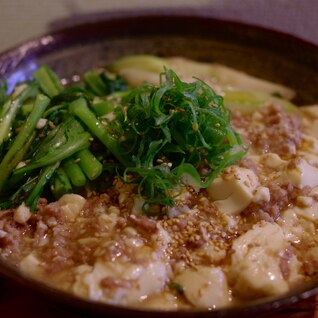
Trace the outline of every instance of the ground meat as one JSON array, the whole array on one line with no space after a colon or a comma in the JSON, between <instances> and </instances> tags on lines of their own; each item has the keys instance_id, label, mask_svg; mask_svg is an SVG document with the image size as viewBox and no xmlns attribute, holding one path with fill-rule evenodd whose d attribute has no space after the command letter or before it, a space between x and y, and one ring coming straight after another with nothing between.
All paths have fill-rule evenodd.
<instances>
[{"instance_id":1,"label":"ground meat","mask_svg":"<svg viewBox=\"0 0 318 318\"><path fill-rule=\"evenodd\" d=\"M148 233L155 233L157 230L157 225L156 221L146 216L143 216L137 217L133 215L132 214L129 218L129 220L132 224L132 225L138 229L139 229Z\"/></svg>"},{"instance_id":2,"label":"ground meat","mask_svg":"<svg viewBox=\"0 0 318 318\"><path fill-rule=\"evenodd\" d=\"M48 225L47 225L41 220L39 220L36 224L36 229L34 235L35 243L36 245L40 245L43 239L47 233L48 229Z\"/></svg>"},{"instance_id":3,"label":"ground meat","mask_svg":"<svg viewBox=\"0 0 318 318\"><path fill-rule=\"evenodd\" d=\"M256 222L263 220L270 222L276 221L280 217L282 210L283 212L286 208L295 204L297 197L301 195L304 196L308 195L311 190L311 187L305 187L301 189L294 187L291 183L280 185L275 182L271 181L266 185L269 189L270 193L270 202L263 202L251 203L242 213L247 219L247 223L253 224Z\"/></svg>"},{"instance_id":4,"label":"ground meat","mask_svg":"<svg viewBox=\"0 0 318 318\"><path fill-rule=\"evenodd\" d=\"M43 220L49 227L53 226L57 223L64 223L65 221L65 217L60 208L59 204L56 202L51 202L53 203L46 204L42 204L38 205L36 213L36 216L38 220Z\"/></svg>"},{"instance_id":5,"label":"ground meat","mask_svg":"<svg viewBox=\"0 0 318 318\"><path fill-rule=\"evenodd\" d=\"M295 154L297 149L302 146L302 140L301 123L299 119L292 115L285 113L281 107L276 105L272 105L265 107L261 110L262 120L260 125L251 125L247 126L247 137L252 144L253 150L262 153L274 152L283 157L289 157Z\"/></svg>"},{"instance_id":6,"label":"ground meat","mask_svg":"<svg viewBox=\"0 0 318 318\"><path fill-rule=\"evenodd\" d=\"M4 221L2 226L2 230L5 234L0 239L0 244L1 246L5 246L10 244L12 246L13 250L16 250L17 245L21 238L22 233L21 228L17 223L10 219Z\"/></svg>"},{"instance_id":7,"label":"ground meat","mask_svg":"<svg viewBox=\"0 0 318 318\"><path fill-rule=\"evenodd\" d=\"M13 220L14 210L7 210L0 213L0 230L2 231L2 235L0 237L0 252L3 248L3 255L13 255L13 258L20 258L20 256L24 254L24 245L23 241L25 237L28 237L30 230L29 226L19 224Z\"/></svg>"},{"instance_id":8,"label":"ground meat","mask_svg":"<svg viewBox=\"0 0 318 318\"><path fill-rule=\"evenodd\" d=\"M206 191L202 191L202 196L200 197L199 198L196 205L197 205L198 209L209 215L215 215L215 214L217 210L214 204L208 198L208 194Z\"/></svg>"},{"instance_id":9,"label":"ground meat","mask_svg":"<svg viewBox=\"0 0 318 318\"><path fill-rule=\"evenodd\" d=\"M241 114L241 112L234 110L231 114L232 116L231 121L232 125L236 128L246 128L250 123L250 121L246 117Z\"/></svg>"}]
</instances>

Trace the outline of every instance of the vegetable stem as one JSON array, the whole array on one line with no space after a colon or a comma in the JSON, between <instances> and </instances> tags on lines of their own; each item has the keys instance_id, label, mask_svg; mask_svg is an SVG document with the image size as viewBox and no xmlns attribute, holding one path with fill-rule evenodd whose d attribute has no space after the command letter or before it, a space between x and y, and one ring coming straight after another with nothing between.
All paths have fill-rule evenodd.
<instances>
[{"instance_id":1,"label":"vegetable stem","mask_svg":"<svg viewBox=\"0 0 318 318\"><path fill-rule=\"evenodd\" d=\"M90 147L89 137L90 139L90 134L86 132L78 121L72 117L68 117L70 118L58 126L48 134L39 147L33 159L25 166L14 171L14 174L18 174L48 165L50 165L58 161L61 161L66 158L72 155L78 151Z\"/></svg>"},{"instance_id":2,"label":"vegetable stem","mask_svg":"<svg viewBox=\"0 0 318 318\"><path fill-rule=\"evenodd\" d=\"M33 73L33 75L37 81L42 91L51 98L59 94L63 89L63 87L59 79L55 73L48 67L46 66L41 66L37 71Z\"/></svg>"},{"instance_id":3,"label":"vegetable stem","mask_svg":"<svg viewBox=\"0 0 318 318\"><path fill-rule=\"evenodd\" d=\"M58 161L54 164L46 167L42 169L40 173L39 178L35 186L32 190L30 194L25 201L25 204L30 207L31 212L34 212L36 208L38 200L40 197L43 191L45 185L49 182L60 163Z\"/></svg>"},{"instance_id":4,"label":"vegetable stem","mask_svg":"<svg viewBox=\"0 0 318 318\"><path fill-rule=\"evenodd\" d=\"M33 131L46 108L49 104L50 100L46 96L42 95L38 95L35 100L33 109L23 125L18 135L7 153L4 157L0 165L0 191L2 191L9 176L16 165L20 162L22 158L21 153L22 155L21 149L28 150L23 146L27 145L27 147L30 145L29 140L31 136Z\"/></svg>"},{"instance_id":5,"label":"vegetable stem","mask_svg":"<svg viewBox=\"0 0 318 318\"><path fill-rule=\"evenodd\" d=\"M103 99L99 97L95 97L90 105L97 116L101 116L109 114L114 111L114 108L118 105L122 98L123 98L130 94L131 90L126 90L124 91L117 91L109 95L108 95L106 99Z\"/></svg>"},{"instance_id":6,"label":"vegetable stem","mask_svg":"<svg viewBox=\"0 0 318 318\"><path fill-rule=\"evenodd\" d=\"M86 183L86 178L82 170L79 165L75 162L74 158L71 157L66 159L63 162L63 168L65 172L69 178L72 184L76 187L83 187Z\"/></svg>"},{"instance_id":7,"label":"vegetable stem","mask_svg":"<svg viewBox=\"0 0 318 318\"><path fill-rule=\"evenodd\" d=\"M70 112L74 114L87 126L91 133L97 137L113 154L124 166L130 166L131 162L124 158L121 154L118 149L118 137L111 135L107 130L96 117L94 113L90 110L85 99L84 98L80 98L69 104Z\"/></svg>"},{"instance_id":8,"label":"vegetable stem","mask_svg":"<svg viewBox=\"0 0 318 318\"><path fill-rule=\"evenodd\" d=\"M99 74L95 71L89 71L84 74L84 81L85 83L94 94L98 96L102 96L106 94L107 87L105 85L102 79Z\"/></svg>"},{"instance_id":9,"label":"vegetable stem","mask_svg":"<svg viewBox=\"0 0 318 318\"><path fill-rule=\"evenodd\" d=\"M16 167L18 163L22 162L24 157L31 146L33 141L36 136L36 132L33 132L29 139L27 141L23 146L20 151L16 153L15 158L13 161L11 161L8 167L11 171ZM24 179L23 175L14 176L16 175L11 175L6 184L6 189L4 190L10 189L16 185Z\"/></svg>"},{"instance_id":10,"label":"vegetable stem","mask_svg":"<svg viewBox=\"0 0 318 318\"><path fill-rule=\"evenodd\" d=\"M102 172L103 170L103 166L92 153L89 149L85 149L80 151L76 154L76 156L79 160L79 165L87 177L88 179L93 180L97 178Z\"/></svg>"},{"instance_id":11,"label":"vegetable stem","mask_svg":"<svg viewBox=\"0 0 318 318\"><path fill-rule=\"evenodd\" d=\"M53 185L52 190L53 193L55 198L58 199L63 195L72 191L72 187L69 179L67 175L62 167L59 167L56 172L54 177L54 181Z\"/></svg>"},{"instance_id":12,"label":"vegetable stem","mask_svg":"<svg viewBox=\"0 0 318 318\"><path fill-rule=\"evenodd\" d=\"M17 113L23 104L25 100L33 96L37 91L37 86L35 83L31 83L14 99L9 99L3 106L1 110L0 117L0 146L9 137L13 122L15 118Z\"/></svg>"}]
</instances>

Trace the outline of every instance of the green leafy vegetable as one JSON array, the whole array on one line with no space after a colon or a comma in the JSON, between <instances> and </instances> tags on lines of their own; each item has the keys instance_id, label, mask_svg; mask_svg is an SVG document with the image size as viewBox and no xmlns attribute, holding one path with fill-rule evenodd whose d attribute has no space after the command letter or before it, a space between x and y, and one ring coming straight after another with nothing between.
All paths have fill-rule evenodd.
<instances>
[{"instance_id":1,"label":"green leafy vegetable","mask_svg":"<svg viewBox=\"0 0 318 318\"><path fill-rule=\"evenodd\" d=\"M118 140L119 136L115 136L108 131L103 125L102 123L89 108L86 99L81 98L76 100L69 105L70 112L77 116L87 127L91 133L99 139L112 153L123 165L129 165L129 161L126 160L121 154L117 148L118 146Z\"/></svg>"},{"instance_id":2,"label":"green leafy vegetable","mask_svg":"<svg viewBox=\"0 0 318 318\"><path fill-rule=\"evenodd\" d=\"M92 71L90 71L85 73L83 77L88 89L89 90L95 95L99 96L103 96L108 95L114 92L119 91L125 90L127 89L127 85L121 77L115 77L112 79L104 72Z\"/></svg>"},{"instance_id":3,"label":"green leafy vegetable","mask_svg":"<svg viewBox=\"0 0 318 318\"><path fill-rule=\"evenodd\" d=\"M15 97L12 95L4 104L1 108L0 113L0 145L6 140L10 137L12 129L13 123L15 119L17 113L25 101L29 98L33 96L37 93L37 85L34 83L30 83Z\"/></svg>"},{"instance_id":4,"label":"green leafy vegetable","mask_svg":"<svg viewBox=\"0 0 318 318\"><path fill-rule=\"evenodd\" d=\"M41 66L33 75L39 84L41 89L45 94L51 98L59 94L63 90L63 86L61 85L60 81L57 76L49 67L45 66Z\"/></svg>"},{"instance_id":5,"label":"green leafy vegetable","mask_svg":"<svg viewBox=\"0 0 318 318\"><path fill-rule=\"evenodd\" d=\"M54 195L55 198L58 199L64 194L68 193L72 191L72 186L69 178L65 171L62 167L59 167L56 172L54 178L54 179L52 187L52 191Z\"/></svg>"},{"instance_id":6,"label":"green leafy vegetable","mask_svg":"<svg viewBox=\"0 0 318 318\"><path fill-rule=\"evenodd\" d=\"M90 134L84 130L80 123L71 116L54 129L46 136L31 160L28 164L15 170L13 174L22 174L28 171L34 170L34 169L50 165L67 158L80 150L90 147L89 137L90 139Z\"/></svg>"},{"instance_id":7,"label":"green leafy vegetable","mask_svg":"<svg viewBox=\"0 0 318 318\"><path fill-rule=\"evenodd\" d=\"M78 159L78 163L82 170L85 174L89 180L94 180L98 177L99 177L103 170L103 166L92 153L92 152L87 149L85 149L78 152L77 151L76 158Z\"/></svg>"},{"instance_id":8,"label":"green leafy vegetable","mask_svg":"<svg viewBox=\"0 0 318 318\"><path fill-rule=\"evenodd\" d=\"M92 188L101 190L112 182L111 178L117 173L124 182L137 184L140 196L144 199L143 212L151 215L160 213L162 206L173 206L177 195L182 186L187 185L197 188L206 188L222 170L241 159L246 150L239 136L230 126L230 111L224 107L223 98L204 82L198 79L190 83L182 82L175 72L165 68L160 78L160 85L145 84L129 90L122 78L99 71L89 71L83 76L84 83L64 88L55 73L44 65L34 73L34 81L26 84L22 92L2 99L5 103L0 110L0 144L4 153L0 163L0 208L14 207L25 202L33 212L42 193L47 193L57 199L66 193L91 188L94 179L97 185Z\"/></svg>"},{"instance_id":9,"label":"green leafy vegetable","mask_svg":"<svg viewBox=\"0 0 318 318\"><path fill-rule=\"evenodd\" d=\"M85 186L87 180L82 170L73 157L69 157L63 161L63 166L64 170L71 182L75 187L81 187Z\"/></svg>"},{"instance_id":10,"label":"green leafy vegetable","mask_svg":"<svg viewBox=\"0 0 318 318\"><path fill-rule=\"evenodd\" d=\"M22 159L29 146L29 139L33 140L31 137L38 121L45 110L49 103L49 99L43 95L38 95L34 103L34 106L32 111L23 125L18 135L14 141L11 147L4 157L0 164L0 191L2 191L8 178L12 171L16 166Z\"/></svg>"},{"instance_id":11,"label":"green leafy vegetable","mask_svg":"<svg viewBox=\"0 0 318 318\"><path fill-rule=\"evenodd\" d=\"M59 165L59 162L54 164L46 167L41 170L39 174L33 177L28 178L28 180L21 185L19 189L8 198L2 199L0 201L0 208L5 209L18 206L23 202L31 208L29 209L33 212L35 211L38 200L42 194L45 186L49 183L51 179Z\"/></svg>"},{"instance_id":12,"label":"green leafy vegetable","mask_svg":"<svg viewBox=\"0 0 318 318\"><path fill-rule=\"evenodd\" d=\"M39 176L37 177L37 181L27 198L26 198L25 203L28 207L29 206L31 211L34 212L36 208L38 200L40 197L46 184L48 183L54 174L60 163L61 162L57 162L55 163L47 166L43 168L40 172Z\"/></svg>"}]
</instances>

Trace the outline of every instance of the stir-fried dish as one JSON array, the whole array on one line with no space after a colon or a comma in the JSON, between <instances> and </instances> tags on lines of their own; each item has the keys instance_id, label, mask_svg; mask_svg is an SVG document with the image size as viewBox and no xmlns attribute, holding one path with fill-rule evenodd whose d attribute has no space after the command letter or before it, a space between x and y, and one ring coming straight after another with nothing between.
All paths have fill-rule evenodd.
<instances>
[{"instance_id":1,"label":"stir-fried dish","mask_svg":"<svg viewBox=\"0 0 318 318\"><path fill-rule=\"evenodd\" d=\"M124 306L165 310L200 308L218 309L272 297L278 297L311 280L318 272L318 106L295 107L290 101L296 93L284 86L262 80L218 64L201 63L181 58L162 58L151 56L130 56L119 59L105 68L84 73L79 83L70 83L64 86L52 70L44 65L33 74L33 80L20 84L9 95L4 83L0 91L0 258L26 275L56 288L89 300Z\"/></svg>"}]
</instances>

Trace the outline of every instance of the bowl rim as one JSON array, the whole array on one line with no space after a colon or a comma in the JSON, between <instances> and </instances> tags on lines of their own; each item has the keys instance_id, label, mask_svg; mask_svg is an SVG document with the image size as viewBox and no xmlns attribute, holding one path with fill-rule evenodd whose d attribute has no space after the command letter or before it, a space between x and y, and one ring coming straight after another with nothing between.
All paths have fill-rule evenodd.
<instances>
[{"instance_id":1,"label":"bowl rim","mask_svg":"<svg viewBox=\"0 0 318 318\"><path fill-rule=\"evenodd\" d=\"M72 309L76 311L83 310L97 314L105 313L106 311L119 317L124 313L130 315L127 317L134 317L138 314L146 314L153 318L161 317L166 318L174 318L178 317L187 318L193 317L216 318L236 317L240 315L243 317L249 317L254 314L262 315L281 310L288 309L288 306L295 304L310 297L318 295L318 278L310 284L308 288L304 287L300 288L301 292L293 291L279 297L270 299L253 302L246 305L238 305L217 309L193 308L189 309L167 310L159 310L151 308L142 308L107 303L81 298L75 295L42 283L39 281L25 275L1 260L0 261L0 275L7 279L32 291L49 302L56 303L67 309Z\"/></svg>"},{"instance_id":2,"label":"bowl rim","mask_svg":"<svg viewBox=\"0 0 318 318\"><path fill-rule=\"evenodd\" d=\"M147 9L146 10L120 11L115 11L94 15L88 16L84 23L68 26L59 30L47 33L34 37L12 47L0 53L0 76L21 65L21 63L25 63L34 56L42 56L53 50L57 50L62 47L68 46L78 42L81 34L85 29L84 36L88 36L87 32L87 28L95 27L99 25L110 24L114 22L129 21L133 22L142 19L166 19L193 20L212 23L212 25L220 27L227 25L237 28L248 30L252 29L265 34L270 34L281 40L290 41L307 49L318 55L318 45L291 34L266 27L248 23L226 19L216 18L204 10L176 9L161 9L157 10ZM198 309L171 311L161 311L149 309L141 309L121 306L81 299L69 293L57 290L29 277L26 277L15 269L0 261L0 274L17 282L37 292L43 291L49 295L55 295L60 303L68 300L80 307L89 310L104 312L107 310L118 312L121 316L122 313L135 314L141 313L156 314L166 317L172 315L175 317L177 313L183 317L196 315L214 317L224 317L228 315L264 313L282 308L318 294L318 283L314 282L311 286L300 292L284 295L274 300L264 302L254 305L245 307L239 306L210 311L203 309ZM130 33L124 32L125 36ZM136 28L134 32L139 31Z\"/></svg>"},{"instance_id":3,"label":"bowl rim","mask_svg":"<svg viewBox=\"0 0 318 318\"><path fill-rule=\"evenodd\" d=\"M41 56L46 54L47 52L57 50L61 47L65 47L79 42L83 38L89 38L89 33L92 27L99 25L108 25L125 21L137 21L141 19L147 19L148 23L151 19L161 20L159 19L176 19L185 21L194 20L197 22L210 23L210 26L219 27L230 26L234 29L239 28L247 31L252 29L261 34L271 35L280 41L297 45L312 51L314 55L318 56L318 43L316 44L293 34L292 34L272 28L258 25L253 23L248 23L231 19L224 19L214 16L206 10L201 8L194 10L188 8L180 9L174 8L172 9L166 8L157 9L122 10L74 16L77 22L65 22L63 27L57 29L51 32L46 32L41 35L30 38L7 49L0 53L0 79L10 70L17 67L24 62L33 56ZM132 24L133 30L127 31L119 29L115 35L131 35L132 32L136 33L141 31L139 27ZM195 32L195 28L188 30L188 32ZM111 33L107 35L111 38ZM301 62L306 63L306 61Z\"/></svg>"}]
</instances>

